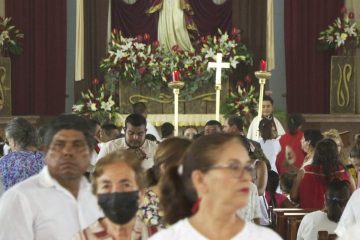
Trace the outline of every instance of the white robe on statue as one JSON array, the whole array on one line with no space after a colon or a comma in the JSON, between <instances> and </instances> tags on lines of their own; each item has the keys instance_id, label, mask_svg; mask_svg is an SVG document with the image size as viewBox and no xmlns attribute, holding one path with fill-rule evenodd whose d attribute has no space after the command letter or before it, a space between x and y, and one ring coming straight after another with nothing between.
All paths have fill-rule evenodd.
<instances>
[{"instance_id":1,"label":"white robe on statue","mask_svg":"<svg viewBox=\"0 0 360 240\"><path fill-rule=\"evenodd\" d=\"M259 141L260 137L261 136L257 136L258 127L259 123L258 116L256 116L252 121L249 127L247 134L247 138L255 141ZM280 136L285 134L285 131L280 122L275 116L274 119L274 120L277 131L277 137L281 137Z\"/></svg>"}]
</instances>

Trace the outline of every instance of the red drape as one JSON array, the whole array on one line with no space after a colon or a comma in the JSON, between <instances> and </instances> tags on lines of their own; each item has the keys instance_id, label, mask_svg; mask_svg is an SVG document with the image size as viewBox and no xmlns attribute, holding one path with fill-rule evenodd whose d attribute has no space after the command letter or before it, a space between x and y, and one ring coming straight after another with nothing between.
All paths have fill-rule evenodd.
<instances>
[{"instance_id":1,"label":"red drape","mask_svg":"<svg viewBox=\"0 0 360 240\"><path fill-rule=\"evenodd\" d=\"M232 0L228 0L223 4L217 5L211 0L189 0L190 3L194 12L194 16L193 17L196 24L198 28L200 35L212 35L217 34L217 29L221 29L223 31L230 31L232 26Z\"/></svg>"},{"instance_id":2,"label":"red drape","mask_svg":"<svg viewBox=\"0 0 360 240\"><path fill-rule=\"evenodd\" d=\"M135 37L140 34L149 33L152 41L156 40L157 38L158 13L150 14L151 15L146 14L146 10L150 8L152 4L152 1L146 0L137 0L137 2L133 4L128 4L121 0L112 0L112 9L111 13L112 25L113 30L114 28L122 31L123 35L129 37Z\"/></svg>"},{"instance_id":3,"label":"red drape","mask_svg":"<svg viewBox=\"0 0 360 240\"><path fill-rule=\"evenodd\" d=\"M285 5L285 47L286 67L287 89L287 107L288 112L319 113L329 113L330 71L330 53L322 52L318 50L318 40L319 32L325 29L336 17L340 15L340 9L344 4L344 0L293 0L289 1L284 1Z\"/></svg>"},{"instance_id":4,"label":"red drape","mask_svg":"<svg viewBox=\"0 0 360 240\"><path fill-rule=\"evenodd\" d=\"M12 113L15 115L55 115L64 112L65 108L66 62L66 0L58 0L54 1L42 0L6 0L6 16L13 17L13 22L24 34L23 46L24 50L22 55L12 58Z\"/></svg>"}]
</instances>

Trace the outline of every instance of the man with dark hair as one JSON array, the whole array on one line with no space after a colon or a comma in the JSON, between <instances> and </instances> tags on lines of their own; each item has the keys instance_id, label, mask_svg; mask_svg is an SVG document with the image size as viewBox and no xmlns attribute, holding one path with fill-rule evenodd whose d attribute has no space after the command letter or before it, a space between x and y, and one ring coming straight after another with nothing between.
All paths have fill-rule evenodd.
<instances>
[{"instance_id":1,"label":"man with dark hair","mask_svg":"<svg viewBox=\"0 0 360 240\"><path fill-rule=\"evenodd\" d=\"M133 149L138 156L140 161L142 161L142 165L145 170L150 168L154 165L153 158L157 145L155 142L145 139L146 133L147 133L146 126L146 119L142 115L136 114L130 114L125 121L125 137L109 141L103 145L98 155L98 160L110 153L120 149Z\"/></svg>"},{"instance_id":2,"label":"man with dark hair","mask_svg":"<svg viewBox=\"0 0 360 240\"><path fill-rule=\"evenodd\" d=\"M163 139L169 138L174 136L174 127L171 123L167 122L166 122L162 124L161 129L161 134Z\"/></svg>"},{"instance_id":3,"label":"man with dark hair","mask_svg":"<svg viewBox=\"0 0 360 240\"><path fill-rule=\"evenodd\" d=\"M147 107L146 107L145 103L141 102L137 102L132 105L133 109L133 113L142 115L145 119L147 119L148 113ZM157 141L160 141L161 139L158 132L154 126L149 122L148 121L146 125L147 133L148 134L150 134L156 137Z\"/></svg>"},{"instance_id":4,"label":"man with dark hair","mask_svg":"<svg viewBox=\"0 0 360 240\"><path fill-rule=\"evenodd\" d=\"M222 128L221 123L215 120L209 120L205 125L204 131L204 135L208 135L216 133L218 133L222 132Z\"/></svg>"},{"instance_id":5,"label":"man with dark hair","mask_svg":"<svg viewBox=\"0 0 360 240\"><path fill-rule=\"evenodd\" d=\"M227 133L243 134L243 122L241 117L236 115L232 115L225 119L225 121L223 129L224 132Z\"/></svg>"},{"instance_id":6,"label":"man with dark hair","mask_svg":"<svg viewBox=\"0 0 360 240\"><path fill-rule=\"evenodd\" d=\"M274 102L272 98L269 96L265 95L263 99L262 108L262 118L266 118L272 121L274 135L277 137L282 135L285 134L285 131L279 120L275 117L273 115L274 105L273 107ZM252 140L258 141L260 137L259 128L259 124L260 120L257 115L252 121L249 127L247 134L247 138L251 139Z\"/></svg>"},{"instance_id":7,"label":"man with dark hair","mask_svg":"<svg viewBox=\"0 0 360 240\"><path fill-rule=\"evenodd\" d=\"M105 124L101 126L100 137L101 142L103 143L119 138L125 136L123 135L122 135L120 130L116 125L112 124Z\"/></svg>"},{"instance_id":8,"label":"man with dark hair","mask_svg":"<svg viewBox=\"0 0 360 240\"><path fill-rule=\"evenodd\" d=\"M81 117L74 115L62 115L50 123L47 128L44 137L44 143L46 147L46 152L45 159L46 165L40 173L16 185L7 191L2 197L0 201L0 239L51 239L55 240L72 239L73 235L85 228L103 216L98 207L96 198L91 192L91 187L87 180L83 176L90 162L91 152L94 143L94 139L89 130L88 122Z\"/></svg>"}]
</instances>

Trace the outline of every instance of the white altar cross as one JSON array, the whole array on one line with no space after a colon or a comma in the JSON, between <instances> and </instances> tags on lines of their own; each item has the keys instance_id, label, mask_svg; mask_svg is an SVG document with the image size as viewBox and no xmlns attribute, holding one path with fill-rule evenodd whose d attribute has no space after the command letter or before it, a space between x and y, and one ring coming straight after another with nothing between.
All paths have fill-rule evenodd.
<instances>
[{"instance_id":1,"label":"white altar cross","mask_svg":"<svg viewBox=\"0 0 360 240\"><path fill-rule=\"evenodd\" d=\"M208 65L208 69L212 68L216 68L215 88L216 90L216 120L219 121L220 121L220 98L221 84L221 80L222 68L230 68L230 64L228 63L223 63L222 60L222 53L217 53L216 60L216 62L209 62Z\"/></svg>"}]
</instances>

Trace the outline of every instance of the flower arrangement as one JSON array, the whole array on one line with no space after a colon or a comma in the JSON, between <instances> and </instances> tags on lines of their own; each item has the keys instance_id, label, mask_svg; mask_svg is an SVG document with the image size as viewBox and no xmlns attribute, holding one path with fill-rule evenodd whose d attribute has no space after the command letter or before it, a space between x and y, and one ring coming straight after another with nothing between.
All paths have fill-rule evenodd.
<instances>
[{"instance_id":1,"label":"flower arrangement","mask_svg":"<svg viewBox=\"0 0 360 240\"><path fill-rule=\"evenodd\" d=\"M357 26L357 24L354 20L355 16L353 12L347 12L346 8L343 8L341 11L343 15L342 19L338 17L333 24L329 25L328 28L321 32L320 33L320 37L318 38L325 49L337 49L342 48L346 51L347 50L353 50L360 45L360 30Z\"/></svg>"},{"instance_id":2,"label":"flower arrangement","mask_svg":"<svg viewBox=\"0 0 360 240\"><path fill-rule=\"evenodd\" d=\"M100 68L113 76L111 80L117 81L120 79L125 79L136 85L141 84L157 90L167 86L167 82L171 79L171 73L176 70L180 72L182 81L186 82L186 87L181 91L181 95L189 97L205 82L209 82L215 73L207 70L208 61L216 61L216 53L221 52L223 55L223 61L228 61L231 65L231 69L227 71L222 75L227 75L234 69L239 62L244 62L247 64L252 64L252 58L245 45L241 43L240 31L234 28L230 35L219 30L219 36L205 36L197 40L197 44L194 51L185 51L175 44L170 51L165 50L158 41L150 42L150 38L149 34L141 35L135 38L125 38L116 30L112 31L108 55L101 61Z\"/></svg>"},{"instance_id":3,"label":"flower arrangement","mask_svg":"<svg viewBox=\"0 0 360 240\"><path fill-rule=\"evenodd\" d=\"M2 54L6 55L9 53L16 55L20 55L22 52L22 48L20 44L20 39L21 39L25 36L17 29L15 29L15 26L11 24L11 18L4 18L0 17L0 50Z\"/></svg>"},{"instance_id":4,"label":"flower arrangement","mask_svg":"<svg viewBox=\"0 0 360 240\"><path fill-rule=\"evenodd\" d=\"M72 109L73 113L98 121L101 125L105 123L112 123L119 126L119 109L116 105L111 95L106 94L104 85L102 85L97 91L96 87L94 91L89 90L81 93L81 99L78 104L73 105ZM93 79L93 85L98 85L99 83L98 79Z\"/></svg>"},{"instance_id":5,"label":"flower arrangement","mask_svg":"<svg viewBox=\"0 0 360 240\"><path fill-rule=\"evenodd\" d=\"M237 115L243 118L243 122L244 128L247 129L251 123L252 119L258 114L258 101L259 93L251 83L252 81L251 76L247 75L244 80L238 81L237 87L237 91L231 92L229 96L226 100L224 108L224 113L225 117L232 115Z\"/></svg>"}]
</instances>

